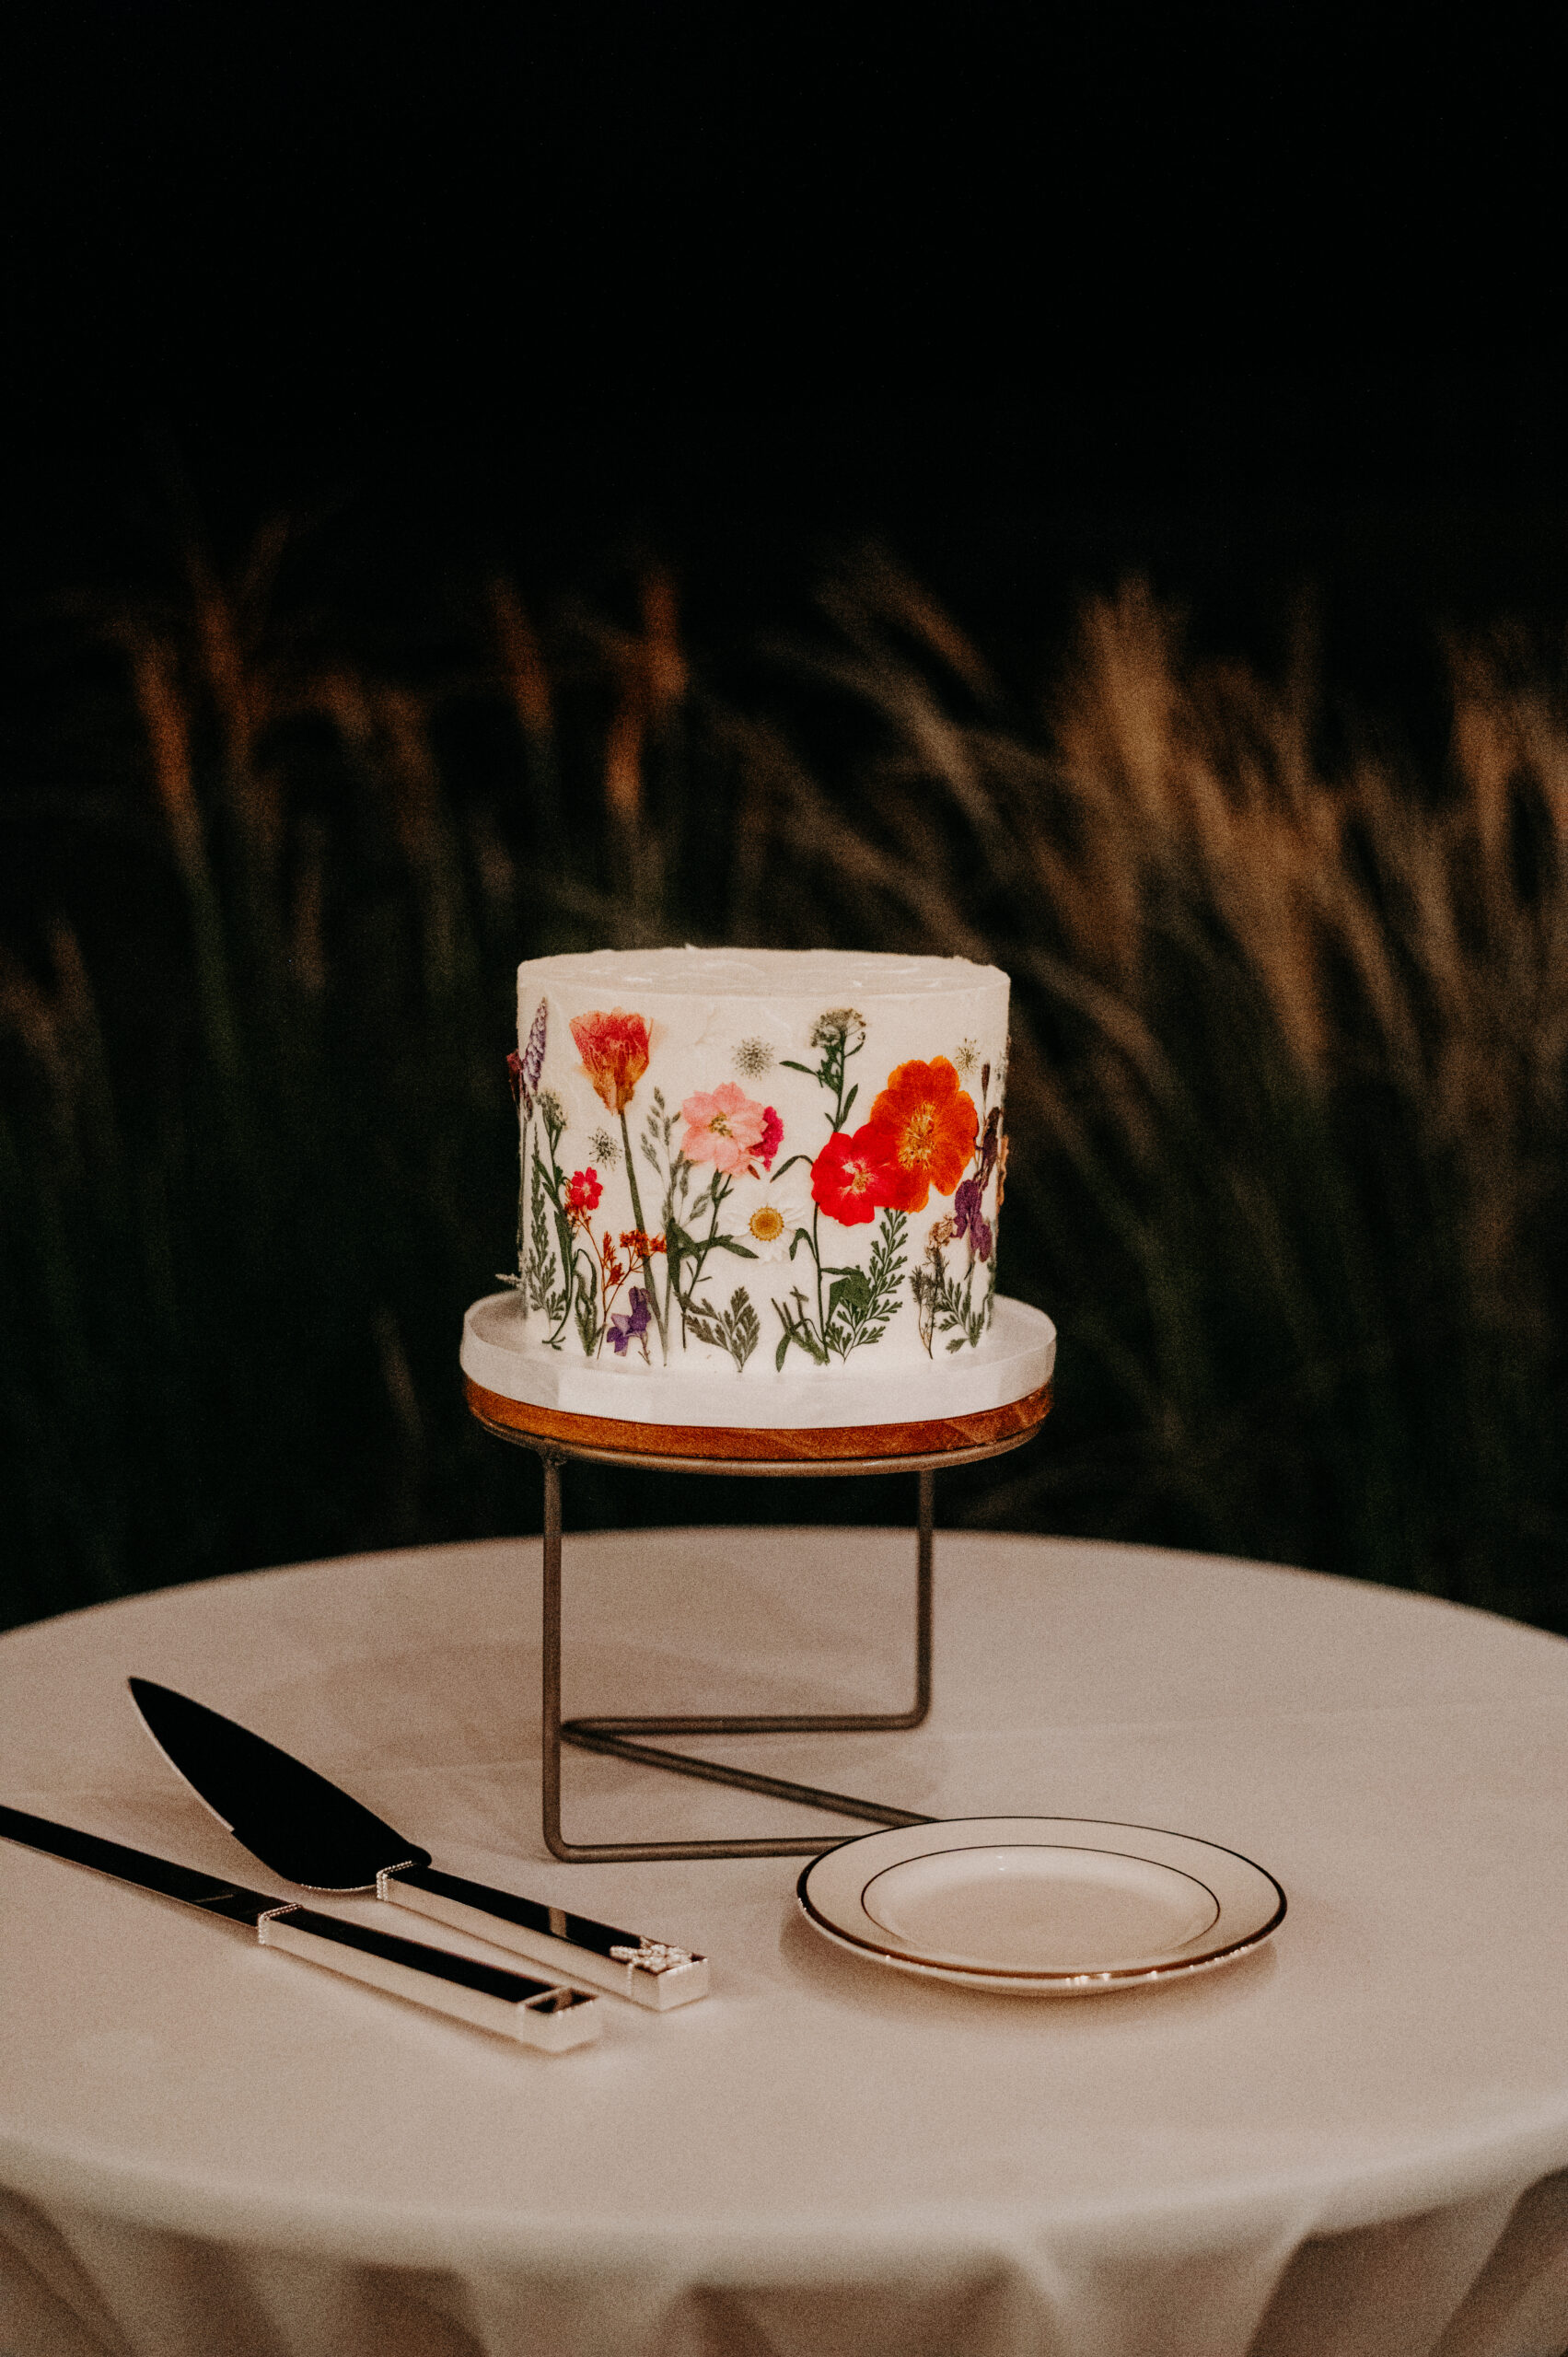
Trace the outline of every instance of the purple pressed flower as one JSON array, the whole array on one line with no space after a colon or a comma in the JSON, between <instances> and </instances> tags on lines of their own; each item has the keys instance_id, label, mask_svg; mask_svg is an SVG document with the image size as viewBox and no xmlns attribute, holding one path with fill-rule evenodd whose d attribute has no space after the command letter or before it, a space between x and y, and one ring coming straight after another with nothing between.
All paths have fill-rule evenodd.
<instances>
[{"instance_id":1,"label":"purple pressed flower","mask_svg":"<svg viewBox=\"0 0 1568 2357\"><path fill-rule=\"evenodd\" d=\"M983 1262L989 1260L993 1240L992 1225L981 1214L981 1181L970 1177L961 1182L954 1196L953 1218L956 1236L967 1237L976 1257Z\"/></svg>"},{"instance_id":2,"label":"purple pressed flower","mask_svg":"<svg viewBox=\"0 0 1568 2357\"><path fill-rule=\"evenodd\" d=\"M641 1339L646 1332L650 1320L648 1297L643 1289L633 1286L629 1290L630 1311L618 1313L610 1318L610 1327L612 1346L617 1355L624 1355L630 1341Z\"/></svg>"},{"instance_id":3,"label":"purple pressed flower","mask_svg":"<svg viewBox=\"0 0 1568 2357\"><path fill-rule=\"evenodd\" d=\"M547 1002L541 999L536 1010L523 1053L523 1082L531 1097L537 1095L545 1054L547 1026Z\"/></svg>"},{"instance_id":4,"label":"purple pressed flower","mask_svg":"<svg viewBox=\"0 0 1568 2357\"><path fill-rule=\"evenodd\" d=\"M512 1051L507 1058L507 1071L514 1099L524 1120L531 1117L538 1093L545 1051L547 1022L547 1002L541 1000L537 1009L522 1052Z\"/></svg>"}]
</instances>

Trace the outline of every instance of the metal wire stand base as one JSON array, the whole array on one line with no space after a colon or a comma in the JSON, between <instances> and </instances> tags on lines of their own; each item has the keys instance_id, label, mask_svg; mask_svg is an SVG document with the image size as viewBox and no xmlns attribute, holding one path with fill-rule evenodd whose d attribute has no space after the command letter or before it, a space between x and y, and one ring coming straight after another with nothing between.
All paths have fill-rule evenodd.
<instances>
[{"instance_id":1,"label":"metal wire stand base","mask_svg":"<svg viewBox=\"0 0 1568 2357\"><path fill-rule=\"evenodd\" d=\"M487 1431L540 1457L543 1471L542 1707L542 1830L551 1853L566 1862L665 1860L710 1857L815 1856L849 1836L799 1835L707 1840L572 1842L562 1832L562 1751L565 1745L889 1828L932 1822L925 1815L714 1761L638 1738L670 1736L908 1731L922 1725L930 1712L932 1689L935 1473L944 1466L975 1463L1019 1447L1034 1436L1052 1403L1050 1384L996 1409L905 1426L749 1434L726 1428L714 1434L602 1421L539 1409L489 1391L468 1377L468 1404ZM570 1459L656 1470L776 1478L912 1472L919 1476L914 1699L902 1712L562 1716L562 1464ZM605 1446L610 1431L625 1446Z\"/></svg>"},{"instance_id":2,"label":"metal wire stand base","mask_svg":"<svg viewBox=\"0 0 1568 2357\"><path fill-rule=\"evenodd\" d=\"M902 1731L919 1726L928 1715L931 1701L935 1470L919 1471L915 1693L911 1708L896 1713L668 1715L561 1717L562 1602L561 1457L541 1448L544 1481L543 1589L543 1833L552 1854L570 1862L819 1854L847 1836L788 1836L703 1840L577 1843L565 1840L561 1824L561 1757L563 1744L885 1826L912 1825L930 1821L926 1817L632 1739L647 1735L738 1735L804 1732Z\"/></svg>"}]
</instances>

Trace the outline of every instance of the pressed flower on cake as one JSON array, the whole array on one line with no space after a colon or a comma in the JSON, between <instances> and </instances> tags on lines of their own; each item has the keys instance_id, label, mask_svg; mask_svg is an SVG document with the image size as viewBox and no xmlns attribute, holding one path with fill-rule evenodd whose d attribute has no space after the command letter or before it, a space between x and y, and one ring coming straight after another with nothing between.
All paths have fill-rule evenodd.
<instances>
[{"instance_id":1,"label":"pressed flower on cake","mask_svg":"<svg viewBox=\"0 0 1568 2357\"><path fill-rule=\"evenodd\" d=\"M680 1110L687 1126L679 1150L691 1164L709 1163L724 1174L734 1175L749 1169L762 1147L771 1126L775 1132L768 1157L770 1161L783 1132L776 1114L749 1097L733 1082L723 1082L712 1092L696 1092L685 1098Z\"/></svg>"},{"instance_id":2,"label":"pressed flower on cake","mask_svg":"<svg viewBox=\"0 0 1568 2357\"><path fill-rule=\"evenodd\" d=\"M747 1210L744 1196L738 1205L742 1223L737 1232L737 1240L759 1260L768 1262L785 1260L789 1257L791 1245L805 1215L804 1207L793 1197L764 1194Z\"/></svg>"},{"instance_id":3,"label":"pressed flower on cake","mask_svg":"<svg viewBox=\"0 0 1568 2357\"><path fill-rule=\"evenodd\" d=\"M955 1237L966 1237L974 1254L982 1262L989 1262L993 1240L992 1227L981 1212L981 1181L971 1177L961 1181L955 1195L951 1224Z\"/></svg>"},{"instance_id":4,"label":"pressed flower on cake","mask_svg":"<svg viewBox=\"0 0 1568 2357\"><path fill-rule=\"evenodd\" d=\"M569 1028L588 1079L606 1108L620 1119L628 1189L637 1234L646 1234L625 1110L648 1067L651 1051L650 1025L645 1016L618 1007L570 1018ZM650 1252L644 1252L643 1266L647 1294L662 1350L668 1355L668 1323L659 1301Z\"/></svg>"},{"instance_id":5,"label":"pressed flower on cake","mask_svg":"<svg viewBox=\"0 0 1568 2357\"><path fill-rule=\"evenodd\" d=\"M726 1353L739 1372L760 1352L782 1371L793 1362L827 1368L887 1341L899 1355L973 1344L989 1321L1005 1155L998 1051L1005 993L955 981L918 1008L897 975L845 958L841 980L806 1005L787 992L776 1004L761 985L719 1007L706 990L699 952L564 961L565 1004L552 971L519 974L520 1033L508 1070L521 1138L516 1286L543 1319L528 1348L573 1351L628 1371L633 1358L671 1367L686 1351ZM663 963L679 970L679 989L666 986Z\"/></svg>"},{"instance_id":6,"label":"pressed flower on cake","mask_svg":"<svg viewBox=\"0 0 1568 2357\"><path fill-rule=\"evenodd\" d=\"M984 1192L994 1173L999 1206L1006 1155L1001 1101L987 1109L992 1065L983 1062L980 1075L983 1129L969 1130L972 1160L953 1194L952 1213L940 1215L928 1226L925 1255L908 1278L916 1305L919 1339L931 1355L939 1332L947 1353L978 1346L991 1323L996 1275L994 1212L988 1219L983 1211ZM937 1168L947 1092L943 1086L931 1124L921 1136L913 1137L914 1123L909 1121L906 1135L906 1167L918 1157L912 1148L923 1145L931 1180L945 1191ZM915 1071L929 1075L934 1068L903 1066L890 1077L889 1097L903 1083L901 1109L907 1114L917 1092L909 1085ZM957 1241L967 1247L967 1265L960 1276L948 1270L946 1249ZM978 1270L986 1271L979 1303L974 1299ZM959 1128L949 1113L946 1127L955 1135ZM886 1103L881 1098L873 1109L874 1123ZM936 1099L939 1091L928 1088L927 1096Z\"/></svg>"},{"instance_id":7,"label":"pressed flower on cake","mask_svg":"<svg viewBox=\"0 0 1568 2357\"><path fill-rule=\"evenodd\" d=\"M650 1319L648 1298L643 1288L632 1286L628 1294L629 1310L612 1315L609 1321L609 1329L613 1350L618 1356L625 1356L629 1341L642 1341L644 1358L647 1356L645 1337Z\"/></svg>"},{"instance_id":8,"label":"pressed flower on cake","mask_svg":"<svg viewBox=\"0 0 1568 2357\"><path fill-rule=\"evenodd\" d=\"M879 1208L891 1201L880 1142L868 1124L854 1132L841 1131L833 1132L812 1166L811 1193L818 1205L842 1225L871 1223Z\"/></svg>"},{"instance_id":9,"label":"pressed flower on cake","mask_svg":"<svg viewBox=\"0 0 1568 2357\"><path fill-rule=\"evenodd\" d=\"M665 1236L650 1237L638 1228L620 1232L619 1244L630 1258L622 1261L608 1229L603 1234L598 1249L598 1275L601 1299L597 1350L600 1353L608 1338L618 1355L624 1355L628 1340L639 1340L645 1358L648 1355L645 1336L651 1296L641 1288L632 1287L629 1296L631 1314L615 1312L615 1303L618 1293L639 1260L645 1271L651 1269L654 1257L666 1254Z\"/></svg>"},{"instance_id":10,"label":"pressed flower on cake","mask_svg":"<svg viewBox=\"0 0 1568 2357\"><path fill-rule=\"evenodd\" d=\"M591 1168L572 1173L566 1193L566 1208L568 1216L575 1225L580 1224L587 1232L588 1216L598 1206L602 1193L602 1187L598 1172Z\"/></svg>"},{"instance_id":11,"label":"pressed flower on cake","mask_svg":"<svg viewBox=\"0 0 1568 2357\"><path fill-rule=\"evenodd\" d=\"M973 1153L980 1124L973 1099L960 1087L958 1072L946 1057L937 1057L928 1063L912 1059L891 1072L887 1088L874 1101L866 1129L855 1135L868 1138L866 1153L874 1156L881 1171L879 1202L915 1213L925 1209L932 1187L944 1195L953 1194Z\"/></svg>"},{"instance_id":12,"label":"pressed flower on cake","mask_svg":"<svg viewBox=\"0 0 1568 2357\"><path fill-rule=\"evenodd\" d=\"M507 1059L508 1072L515 1101L524 1120L531 1118L539 1088L546 1048L548 1016L547 1001L541 1000L536 1010L522 1052L510 1054Z\"/></svg>"},{"instance_id":13,"label":"pressed flower on cake","mask_svg":"<svg viewBox=\"0 0 1568 2357\"><path fill-rule=\"evenodd\" d=\"M617 1008L571 1018L569 1027L591 1085L610 1112L621 1115L632 1099L637 1084L647 1069L650 1053L649 1024L644 1016Z\"/></svg>"},{"instance_id":14,"label":"pressed flower on cake","mask_svg":"<svg viewBox=\"0 0 1568 2357\"><path fill-rule=\"evenodd\" d=\"M747 1222L747 1232L757 1258L770 1260L783 1258L787 1224L777 1206L769 1203L759 1206Z\"/></svg>"}]
</instances>

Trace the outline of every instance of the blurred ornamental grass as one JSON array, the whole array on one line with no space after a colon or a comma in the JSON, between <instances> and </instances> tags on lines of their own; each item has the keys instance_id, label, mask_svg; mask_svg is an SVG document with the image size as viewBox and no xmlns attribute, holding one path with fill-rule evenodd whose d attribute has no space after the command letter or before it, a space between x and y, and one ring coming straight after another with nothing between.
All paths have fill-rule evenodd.
<instances>
[{"instance_id":1,"label":"blurred ornamental grass","mask_svg":"<svg viewBox=\"0 0 1568 2357\"><path fill-rule=\"evenodd\" d=\"M1062 1330L1058 1412L1030 1452L943 1484L962 1518L1235 1551L1393 1582L1564 1627L1568 729L1560 668L1508 637L1452 647L1449 757L1431 776L1327 708L1305 631L1281 682L1188 654L1178 621L1137 585L1082 608L1074 651L1039 714L1019 705L921 587L873 553L829 582L812 637L771 648L767 687L726 694L691 660L668 578L648 571L627 621L569 609L545 634L505 580L475 595L436 677L394 677L269 615L282 537L267 536L232 588L195 552L182 609L101 616L122 714L79 801L97 892L64 893L0 963L0 1404L10 1620L254 1564L515 1527L533 1492L461 1408L455 1345L463 1306L491 1284L514 1220L516 1135L505 1075L517 960L567 947L680 940L916 948L997 963L1015 981L1003 1286L1051 1309ZM798 1517L803 1498L605 1476L578 1504L600 1520Z\"/></svg>"}]
</instances>

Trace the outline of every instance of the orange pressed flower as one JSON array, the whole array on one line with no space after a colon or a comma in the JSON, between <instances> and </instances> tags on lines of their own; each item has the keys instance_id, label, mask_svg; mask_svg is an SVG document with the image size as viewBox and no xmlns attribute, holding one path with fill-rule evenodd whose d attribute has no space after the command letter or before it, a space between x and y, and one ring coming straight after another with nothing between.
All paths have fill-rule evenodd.
<instances>
[{"instance_id":1,"label":"orange pressed flower","mask_svg":"<svg viewBox=\"0 0 1568 2357\"><path fill-rule=\"evenodd\" d=\"M980 1120L971 1097L960 1087L956 1067L944 1056L928 1062L912 1059L891 1072L887 1088L873 1102L866 1129L880 1166L880 1200L898 1210L915 1213L926 1208L930 1190L952 1195L974 1151Z\"/></svg>"},{"instance_id":2,"label":"orange pressed flower","mask_svg":"<svg viewBox=\"0 0 1568 2357\"><path fill-rule=\"evenodd\" d=\"M616 1008L607 1012L598 1011L571 1019L569 1028L581 1056L584 1068L600 1099L612 1113L621 1114L632 1099L637 1083L647 1069L650 1051L649 1027L645 1017Z\"/></svg>"}]
</instances>

